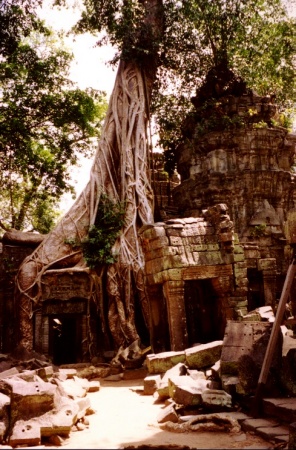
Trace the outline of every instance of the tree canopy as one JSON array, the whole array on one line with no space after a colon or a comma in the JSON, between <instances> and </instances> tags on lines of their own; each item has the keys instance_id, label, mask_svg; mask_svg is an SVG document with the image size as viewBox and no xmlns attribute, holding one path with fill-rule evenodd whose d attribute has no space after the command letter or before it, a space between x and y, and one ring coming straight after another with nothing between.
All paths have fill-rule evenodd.
<instances>
[{"instance_id":1,"label":"tree canopy","mask_svg":"<svg viewBox=\"0 0 296 450\"><path fill-rule=\"evenodd\" d=\"M285 110L288 115L295 109L296 93L295 66L296 37L295 32L295 18L289 16L282 0L216 0L215 2L202 0L163 0L164 31L156 40L149 37L149 29L143 20L146 1L127 0L123 2L116 0L83 0L85 8L81 19L74 29L79 32L88 31L106 31L107 36L99 42L103 44L107 38L118 50L114 60L123 59L136 59L141 65L141 59L156 48L158 53L158 73L151 108L155 116L161 145L166 149L177 144L181 138L180 126L184 117L192 108L190 100L195 91L203 82L209 70L223 63L238 76L242 78L250 88L260 95L274 95L281 110Z\"/></svg>"},{"instance_id":2,"label":"tree canopy","mask_svg":"<svg viewBox=\"0 0 296 450\"><path fill-rule=\"evenodd\" d=\"M71 165L76 164L78 154L93 154L107 106L105 94L92 89L80 90L69 78L69 67L73 56L64 48L61 40L39 20L34 10L36 4L13 1L1 3L0 20L2 37L0 48L0 158L1 203L0 226L4 229L10 228L35 230L45 233L52 227L56 217L56 208L63 193L71 190L70 169Z\"/></svg>"}]
</instances>

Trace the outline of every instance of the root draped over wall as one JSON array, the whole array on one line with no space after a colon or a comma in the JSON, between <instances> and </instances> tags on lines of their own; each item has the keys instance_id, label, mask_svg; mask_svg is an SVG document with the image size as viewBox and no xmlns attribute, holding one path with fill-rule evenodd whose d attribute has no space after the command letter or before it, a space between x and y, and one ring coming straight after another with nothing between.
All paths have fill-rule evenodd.
<instances>
[{"instance_id":1,"label":"root draped over wall","mask_svg":"<svg viewBox=\"0 0 296 450\"><path fill-rule=\"evenodd\" d=\"M147 126L148 122L147 101L150 97L151 82L136 63L121 61L119 67L101 137L90 173L90 179L80 196L54 229L31 255L25 259L18 272L16 279L16 305L18 309L20 330L19 343L28 349L33 349L33 316L35 311L40 309L42 300L42 275L50 269L78 268L88 270L80 250L66 242L73 241L80 242L88 236L89 228L94 224L102 193L111 199L125 203L125 224L112 250L118 255L117 262L106 267L107 275L108 310L108 323L116 347L125 346L139 338L134 322L134 298L136 289L144 317L148 325L148 307L143 284L143 271L144 263L142 251L138 241L137 230L144 224L153 222L153 194L148 174L149 156L149 145L147 137Z\"/></svg>"}]
</instances>

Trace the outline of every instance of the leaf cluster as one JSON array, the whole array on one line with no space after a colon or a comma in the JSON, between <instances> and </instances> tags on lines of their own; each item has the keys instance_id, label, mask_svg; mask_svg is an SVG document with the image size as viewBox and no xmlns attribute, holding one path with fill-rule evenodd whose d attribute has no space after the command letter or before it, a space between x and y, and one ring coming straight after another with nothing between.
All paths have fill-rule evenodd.
<instances>
[{"instance_id":1,"label":"leaf cluster","mask_svg":"<svg viewBox=\"0 0 296 450\"><path fill-rule=\"evenodd\" d=\"M53 208L65 192L73 190L70 180L70 166L77 163L78 154L89 156L93 154L107 106L105 94L92 89L81 90L69 80L69 69L73 56L63 48L63 42L41 23L33 9L34 1L29 9L29 3L13 0L0 9L0 23L9 22L13 40L9 37L2 44L0 58L0 158L1 206L0 227L5 228L12 227L18 229L30 228L45 232L52 225L56 215ZM48 219L41 221L40 210Z\"/></svg>"},{"instance_id":2,"label":"leaf cluster","mask_svg":"<svg viewBox=\"0 0 296 450\"><path fill-rule=\"evenodd\" d=\"M102 194L101 197L100 204L95 223L90 229L88 234L88 238L82 241L81 246L85 261L90 268L96 268L102 265L115 263L116 259L116 255L113 253L112 249L119 234L124 224L125 206L122 202L116 202L111 200L106 194Z\"/></svg>"}]
</instances>

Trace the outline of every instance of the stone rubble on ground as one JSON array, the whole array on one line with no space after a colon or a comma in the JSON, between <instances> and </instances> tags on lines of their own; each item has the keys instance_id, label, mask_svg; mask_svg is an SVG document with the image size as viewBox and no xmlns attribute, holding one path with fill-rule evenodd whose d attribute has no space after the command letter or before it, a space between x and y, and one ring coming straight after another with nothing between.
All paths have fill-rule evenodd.
<instances>
[{"instance_id":1,"label":"stone rubble on ground","mask_svg":"<svg viewBox=\"0 0 296 450\"><path fill-rule=\"evenodd\" d=\"M0 447L7 446L7 448L39 446L45 442L61 447L64 440L71 432L84 429L88 424L87 415L94 413L87 393L99 391L101 382L96 378L90 379L80 376L80 372L75 368L59 368L51 364L40 354L40 359L34 358L20 362L14 360L8 355L0 354L0 369L5 368L0 374ZM99 368L87 371L90 376L99 375ZM101 375L105 374L104 369Z\"/></svg>"}]
</instances>

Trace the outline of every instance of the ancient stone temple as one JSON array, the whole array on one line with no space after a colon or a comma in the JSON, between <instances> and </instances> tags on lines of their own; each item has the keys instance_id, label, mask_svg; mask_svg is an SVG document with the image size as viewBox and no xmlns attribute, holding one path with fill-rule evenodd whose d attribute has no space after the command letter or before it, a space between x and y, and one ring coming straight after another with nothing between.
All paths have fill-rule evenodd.
<instances>
[{"instance_id":1,"label":"ancient stone temple","mask_svg":"<svg viewBox=\"0 0 296 450\"><path fill-rule=\"evenodd\" d=\"M182 219L174 219L145 226L139 231L146 261L145 269L146 275L146 288L150 304L151 320L151 342L154 352L169 350L181 350L198 343L203 343L223 339L224 332L227 319L234 319L241 311L247 313L247 291L246 266L242 247L238 242L233 229L233 224L228 215L226 205L220 204L205 210L202 218L189 217Z\"/></svg>"},{"instance_id":2,"label":"ancient stone temple","mask_svg":"<svg viewBox=\"0 0 296 450\"><path fill-rule=\"evenodd\" d=\"M255 95L229 71L209 72L206 81L193 100L195 111L183 122L184 143L177 148L175 154L178 175L171 181L163 171L162 166L158 164L152 177L155 198L158 208L155 215L155 223L145 225L139 232L145 263L144 271L145 285L150 314L149 331L135 310L135 323L140 337L145 336L145 345L150 343L153 352L184 349L195 344L223 339L227 321L247 320L253 310L262 306L271 306L274 310L281 293L292 252L291 243L296 244L296 197L294 165L296 137L281 126L274 99ZM73 268L46 270L41 279L42 297L34 316L32 341L34 349L51 357L56 364L87 361L107 350L113 350L103 311L108 310L103 276L93 278L90 270ZM3 242L0 295L1 323L1 351L11 351L18 324L17 309L14 304L13 291L13 278L24 257L32 252L37 244L26 240L26 245L6 238ZM296 316L296 295L291 295L290 310Z\"/></svg>"},{"instance_id":3,"label":"ancient stone temple","mask_svg":"<svg viewBox=\"0 0 296 450\"><path fill-rule=\"evenodd\" d=\"M295 153L296 137L278 124L277 110L272 97L258 97L229 71L210 73L204 85L193 100L195 112L184 121L184 143L178 147L175 153L177 169L182 181L172 190L173 203L178 206L179 220L171 220L143 229L141 235L146 261L146 284L151 307L151 331L152 341L157 351L171 348L178 350L197 342L204 342L222 338L227 319L239 320L249 312L261 306L269 305L275 307L280 296L292 252L290 242L295 243L295 176L293 168ZM212 213L220 209L220 223ZM226 226L230 219L233 223L233 231ZM225 253L225 243L233 241ZM295 314L296 307L292 301L290 306Z\"/></svg>"}]
</instances>

